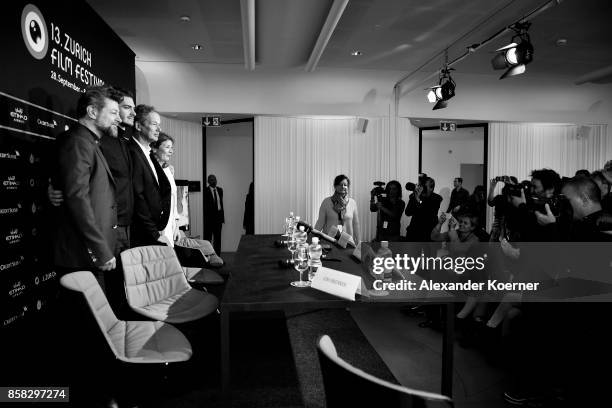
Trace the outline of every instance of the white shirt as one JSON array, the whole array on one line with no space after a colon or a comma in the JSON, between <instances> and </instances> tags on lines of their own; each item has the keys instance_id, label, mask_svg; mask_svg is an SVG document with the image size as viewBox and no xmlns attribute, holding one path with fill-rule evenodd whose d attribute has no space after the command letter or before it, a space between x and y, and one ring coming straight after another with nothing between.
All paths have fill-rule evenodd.
<instances>
[{"instance_id":1,"label":"white shirt","mask_svg":"<svg viewBox=\"0 0 612 408\"><path fill-rule=\"evenodd\" d=\"M217 210L220 211L221 211L221 200L219 195L217 191L216 192L216 187L209 186L209 188L214 199L216 195L217 203Z\"/></svg>"},{"instance_id":2,"label":"white shirt","mask_svg":"<svg viewBox=\"0 0 612 408\"><path fill-rule=\"evenodd\" d=\"M153 173L158 184L159 184L158 176L153 163L150 156L151 148L149 145L143 146L135 137L134 139L143 152L146 158Z\"/></svg>"}]
</instances>

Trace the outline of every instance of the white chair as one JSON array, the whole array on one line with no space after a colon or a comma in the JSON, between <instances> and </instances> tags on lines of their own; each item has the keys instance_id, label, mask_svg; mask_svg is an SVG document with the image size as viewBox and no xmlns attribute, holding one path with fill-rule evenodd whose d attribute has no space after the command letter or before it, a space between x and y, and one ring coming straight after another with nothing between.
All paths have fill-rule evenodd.
<instances>
[{"instance_id":1,"label":"white chair","mask_svg":"<svg viewBox=\"0 0 612 408\"><path fill-rule=\"evenodd\" d=\"M214 295L192 288L189 283L172 247L153 245L133 248L122 252L121 257L125 280L126 295L128 303L133 310L152 319L173 323L181 323L195 320L208 315L217 309L218 301Z\"/></svg>"},{"instance_id":2,"label":"white chair","mask_svg":"<svg viewBox=\"0 0 612 408\"><path fill-rule=\"evenodd\" d=\"M317 348L325 390L326 404L327 408L346 407L411 407L415 408L436 407L454 407L451 399L442 395L408 388L385 381L371 375L355 367L338 357L334 344L329 336L323 335L318 339Z\"/></svg>"},{"instance_id":3,"label":"white chair","mask_svg":"<svg viewBox=\"0 0 612 408\"><path fill-rule=\"evenodd\" d=\"M67 289L82 293L90 309L110 348L117 359L129 363L164 363L177 362L189 360L192 355L192 349L190 343L180 331L169 324L157 321L126 321L118 320L111 308L98 282L91 272L81 271L67 274L60 279L60 284Z\"/></svg>"}]
</instances>

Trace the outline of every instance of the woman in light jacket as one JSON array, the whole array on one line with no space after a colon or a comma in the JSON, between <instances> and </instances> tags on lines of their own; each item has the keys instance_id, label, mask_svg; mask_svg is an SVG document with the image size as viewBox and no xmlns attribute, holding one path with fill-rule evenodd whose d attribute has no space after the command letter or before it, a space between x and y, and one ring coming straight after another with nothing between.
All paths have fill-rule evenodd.
<instances>
[{"instance_id":1,"label":"woman in light jacket","mask_svg":"<svg viewBox=\"0 0 612 408\"><path fill-rule=\"evenodd\" d=\"M334 188L335 190L333 195L324 199L320 206L319 215L315 228L323 232L328 234L333 226L341 226L341 230L352 236L356 245L360 244L360 227L357 206L355 200L348 196L350 181L347 176L340 174L334 180Z\"/></svg>"}]
</instances>

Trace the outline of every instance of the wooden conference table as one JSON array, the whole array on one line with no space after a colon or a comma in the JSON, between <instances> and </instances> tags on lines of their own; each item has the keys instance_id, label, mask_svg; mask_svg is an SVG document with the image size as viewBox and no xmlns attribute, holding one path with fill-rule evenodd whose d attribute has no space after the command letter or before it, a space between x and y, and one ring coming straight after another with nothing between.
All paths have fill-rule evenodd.
<instances>
[{"instance_id":1,"label":"wooden conference table","mask_svg":"<svg viewBox=\"0 0 612 408\"><path fill-rule=\"evenodd\" d=\"M280 235L243 235L235 257L235 263L229 270L229 277L220 306L221 319L220 336L221 358L221 382L223 399L229 401L230 394L230 316L232 312L279 311L302 311L327 308L370 307L421 303L440 304L446 307L446 319L442 347L442 372L441 393L452 398L453 348L454 318L452 296L445 292L412 293L413 292L390 292L388 296L357 296L355 301L346 300L311 288L297 288L290 285L291 281L297 280L299 274L293 269L280 269L277 261L289 258L290 254L287 249L274 247L274 241L280 239ZM341 262L324 261L322 266L361 276L368 288L372 288L373 278L362 271L361 264L351 257L353 250L334 247L327 257L341 259ZM408 245L401 243L390 243L391 250L395 246Z\"/></svg>"}]
</instances>

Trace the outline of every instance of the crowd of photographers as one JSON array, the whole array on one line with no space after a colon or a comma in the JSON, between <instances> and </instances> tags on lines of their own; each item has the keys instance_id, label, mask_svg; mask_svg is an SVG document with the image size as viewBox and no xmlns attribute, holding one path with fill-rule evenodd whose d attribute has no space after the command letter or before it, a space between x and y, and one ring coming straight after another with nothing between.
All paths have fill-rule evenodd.
<instances>
[{"instance_id":1,"label":"crowd of photographers","mask_svg":"<svg viewBox=\"0 0 612 408\"><path fill-rule=\"evenodd\" d=\"M560 259L581 258L580 252L555 253L555 248L570 248L593 243L612 241L612 159L599 171L578 170L573 177L562 177L552 169L539 169L531 172L531 179L519 182L516 177L504 175L490 180L487 194L483 186L477 186L471 195L463 188L461 178L455 178L447 212L440 212L442 197L434 192L435 181L422 173L417 183L407 183L409 195L406 205L402 200L400 184L395 181L386 184L379 182L372 191L370 210L377 213L377 240L406 241L420 244L423 252L433 255L467 256L473 249L486 247L489 258L485 275L463 277L474 280L492 278L508 282L533 278L532 271L538 268L553 276ZM526 303L521 301L521 293L500 293L493 299L480 293L463 293L465 301L455 317L459 345L483 350L490 361L504 365L512 375L504 399L511 404L529 406L573 406L569 402L597 400L600 380L589 367L612 360L608 345L611 339L604 323L612 311L608 303ZM441 326L441 309L429 306L420 308L428 319L419 326ZM405 236L399 235L402 212L411 217ZM487 231L485 221L486 205L494 208L494 215ZM436 242L446 242L444 253ZM445 222L448 226L447 232L442 232ZM586 264L589 259L576 259Z\"/></svg>"}]
</instances>

